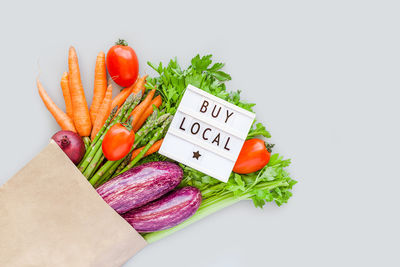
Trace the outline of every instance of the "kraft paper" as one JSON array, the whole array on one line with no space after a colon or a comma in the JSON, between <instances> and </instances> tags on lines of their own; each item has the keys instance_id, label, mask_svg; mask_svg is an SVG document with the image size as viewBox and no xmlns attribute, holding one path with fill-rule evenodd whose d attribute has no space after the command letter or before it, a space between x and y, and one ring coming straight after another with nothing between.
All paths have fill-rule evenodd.
<instances>
[{"instance_id":1,"label":"kraft paper","mask_svg":"<svg viewBox=\"0 0 400 267\"><path fill-rule=\"evenodd\" d=\"M13 267L112 267L120 266L145 246L146 242L133 228L102 200L87 180L63 152L53 140L49 145L0 188L0 266Z\"/></svg>"}]
</instances>

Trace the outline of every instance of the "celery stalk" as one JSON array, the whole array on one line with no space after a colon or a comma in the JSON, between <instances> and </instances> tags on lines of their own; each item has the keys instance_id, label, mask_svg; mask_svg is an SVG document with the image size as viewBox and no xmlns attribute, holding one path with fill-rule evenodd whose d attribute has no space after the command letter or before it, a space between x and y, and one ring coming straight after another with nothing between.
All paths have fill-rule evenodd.
<instances>
[{"instance_id":1,"label":"celery stalk","mask_svg":"<svg viewBox=\"0 0 400 267\"><path fill-rule=\"evenodd\" d=\"M150 233L142 235L148 243L152 243L161 239L168 236L173 233L184 228L189 225L211 214L224 208L234 204L242 200L249 199L254 195L250 192L244 192L242 195L236 196L231 192L225 192L220 195L214 196L203 200L199 208L195 214L191 217L185 221L178 225L169 229L164 230ZM263 187L263 189L269 189L271 190L280 186L285 186L288 184L284 181L274 181L272 182L268 182L262 183L266 185L258 185Z\"/></svg>"}]
</instances>

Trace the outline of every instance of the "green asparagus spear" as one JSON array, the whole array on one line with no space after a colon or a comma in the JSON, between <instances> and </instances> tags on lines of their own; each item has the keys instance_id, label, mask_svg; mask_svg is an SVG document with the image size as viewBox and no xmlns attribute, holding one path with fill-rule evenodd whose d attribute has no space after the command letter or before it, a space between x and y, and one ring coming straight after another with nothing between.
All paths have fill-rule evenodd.
<instances>
[{"instance_id":1,"label":"green asparagus spear","mask_svg":"<svg viewBox=\"0 0 400 267\"><path fill-rule=\"evenodd\" d=\"M107 128L105 132L103 134L94 145L90 152L79 168L79 170L83 173L85 172L88 167L88 165L92 163L92 161L99 151L101 152L101 147L102 141L104 138L105 134L111 126L111 123Z\"/></svg>"},{"instance_id":2,"label":"green asparagus spear","mask_svg":"<svg viewBox=\"0 0 400 267\"><path fill-rule=\"evenodd\" d=\"M98 179L98 180L93 186L96 188L109 180L112 176L116 169L122 161L122 160L120 161L114 161L110 168Z\"/></svg>"},{"instance_id":3,"label":"green asparagus spear","mask_svg":"<svg viewBox=\"0 0 400 267\"><path fill-rule=\"evenodd\" d=\"M95 167L94 169L93 167L93 171L92 171L87 179L90 179L93 174L99 169L102 164L103 160L104 162L105 157L103 154L97 163Z\"/></svg>"},{"instance_id":4,"label":"green asparagus spear","mask_svg":"<svg viewBox=\"0 0 400 267\"><path fill-rule=\"evenodd\" d=\"M111 128L114 124L119 123L125 118L126 112L132 105L136 106L139 101L141 97L141 93L135 94L131 94L125 101L117 115L105 129L102 134L97 140L95 139L94 145L91 151L79 168L81 172L83 172L87 178L89 174L93 173L93 169L97 166L98 162L97 162L100 158L102 154L101 145L103 139L105 135L109 128ZM108 117L112 119L111 115Z\"/></svg>"},{"instance_id":5,"label":"green asparagus spear","mask_svg":"<svg viewBox=\"0 0 400 267\"><path fill-rule=\"evenodd\" d=\"M162 126L158 129L152 138L149 142L139 154L125 167L119 172L117 172L117 175L119 175L133 167L143 156L158 139L160 139L160 138L171 122L173 117L168 114L169 115L167 119L163 122Z\"/></svg>"},{"instance_id":6,"label":"green asparagus spear","mask_svg":"<svg viewBox=\"0 0 400 267\"><path fill-rule=\"evenodd\" d=\"M118 106L115 106L112 110L110 114L105 123L96 135L92 143L92 145L91 147L93 148L95 144L103 134L108 126L109 126L116 113L118 109Z\"/></svg>"},{"instance_id":7,"label":"green asparagus spear","mask_svg":"<svg viewBox=\"0 0 400 267\"><path fill-rule=\"evenodd\" d=\"M90 147L91 141L89 137L83 137L83 141L85 145L85 148L86 150Z\"/></svg>"},{"instance_id":8,"label":"green asparagus spear","mask_svg":"<svg viewBox=\"0 0 400 267\"><path fill-rule=\"evenodd\" d=\"M114 117L117 111L118 107L114 107L110 114L105 123L96 135L94 139L91 144L86 151L86 152L78 167L81 172L84 172L86 168L90 162L97 151L93 151L96 146L96 145L100 138L104 135L105 131L109 128L110 123Z\"/></svg>"},{"instance_id":9,"label":"green asparagus spear","mask_svg":"<svg viewBox=\"0 0 400 267\"><path fill-rule=\"evenodd\" d=\"M90 179L91 176L98 165L101 159L104 159L103 153L101 148L99 149L98 149L93 159L90 163L86 169L83 173L83 174L86 178Z\"/></svg>"},{"instance_id":10,"label":"green asparagus spear","mask_svg":"<svg viewBox=\"0 0 400 267\"><path fill-rule=\"evenodd\" d=\"M104 182L112 176L112 175L121 163L124 159L117 161L107 161L93 176L90 180L90 183L93 185L99 184L100 182ZM132 151L142 139L145 135L146 135L161 121L166 119L166 116L161 116L157 119L157 112L153 112L153 113L146 122L145 124L136 134L135 142L131 150Z\"/></svg>"},{"instance_id":11,"label":"green asparagus spear","mask_svg":"<svg viewBox=\"0 0 400 267\"><path fill-rule=\"evenodd\" d=\"M117 168L115 172L115 176L113 172L112 177L114 177L120 172L130 163L132 155L133 150L131 150L129 154L128 154Z\"/></svg>"},{"instance_id":12,"label":"green asparagus spear","mask_svg":"<svg viewBox=\"0 0 400 267\"><path fill-rule=\"evenodd\" d=\"M141 92L137 94L133 94L133 93L129 96L121 107L121 108L117 115L113 121L115 123L119 123L123 122L124 118L126 120L128 117L127 112L132 105L136 106L139 101L140 101L141 97Z\"/></svg>"},{"instance_id":13,"label":"green asparagus spear","mask_svg":"<svg viewBox=\"0 0 400 267\"><path fill-rule=\"evenodd\" d=\"M121 123L125 123L130 117L130 115L135 107L137 106L140 101L142 96L142 92L141 91L136 94L132 103L128 108L123 116L122 120L121 118Z\"/></svg>"}]
</instances>

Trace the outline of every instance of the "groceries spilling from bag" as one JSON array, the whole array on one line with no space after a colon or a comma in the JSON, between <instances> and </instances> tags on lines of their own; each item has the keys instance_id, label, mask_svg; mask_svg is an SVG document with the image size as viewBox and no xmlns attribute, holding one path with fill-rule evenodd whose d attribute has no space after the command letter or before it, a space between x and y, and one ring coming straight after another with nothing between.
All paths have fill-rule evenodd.
<instances>
[{"instance_id":1,"label":"groceries spilling from bag","mask_svg":"<svg viewBox=\"0 0 400 267\"><path fill-rule=\"evenodd\" d=\"M93 64L93 75L84 79L93 79L93 88L84 88L80 72L78 52L74 47L70 47L68 53L68 64L64 73L60 73L60 95L65 99L65 110L57 106L47 93L51 89L45 84L46 74L42 72L41 81L37 80L38 92L46 107L61 128L58 132L49 134L106 202L150 243L167 236L219 210L242 200L252 200L255 207L262 207L269 201L281 206L292 196L291 190L296 181L291 178L287 170L291 160L273 152L274 145L268 140L271 136L263 123L258 121L253 109L255 104L246 102L241 98L240 91L228 90L226 83L232 77L223 71L224 64L212 62L212 55L194 56L183 68L175 57L166 64L147 63L153 70L147 75L140 75L138 58L134 49L123 40L119 40L107 53L99 52ZM85 94L93 89L93 99L87 99Z\"/></svg>"}]
</instances>

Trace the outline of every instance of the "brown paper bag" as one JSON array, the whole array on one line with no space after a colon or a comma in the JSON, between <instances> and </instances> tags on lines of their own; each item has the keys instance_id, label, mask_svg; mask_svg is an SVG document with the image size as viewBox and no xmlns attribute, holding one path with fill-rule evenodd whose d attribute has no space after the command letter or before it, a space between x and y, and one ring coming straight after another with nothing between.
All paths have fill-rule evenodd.
<instances>
[{"instance_id":1,"label":"brown paper bag","mask_svg":"<svg viewBox=\"0 0 400 267\"><path fill-rule=\"evenodd\" d=\"M108 267L121 266L131 257L146 245L145 240L123 219L103 201L86 179L67 157L53 140L49 145L15 175L0 188L0 266L9 267L61 267L65 266L72 267Z\"/></svg>"}]
</instances>

